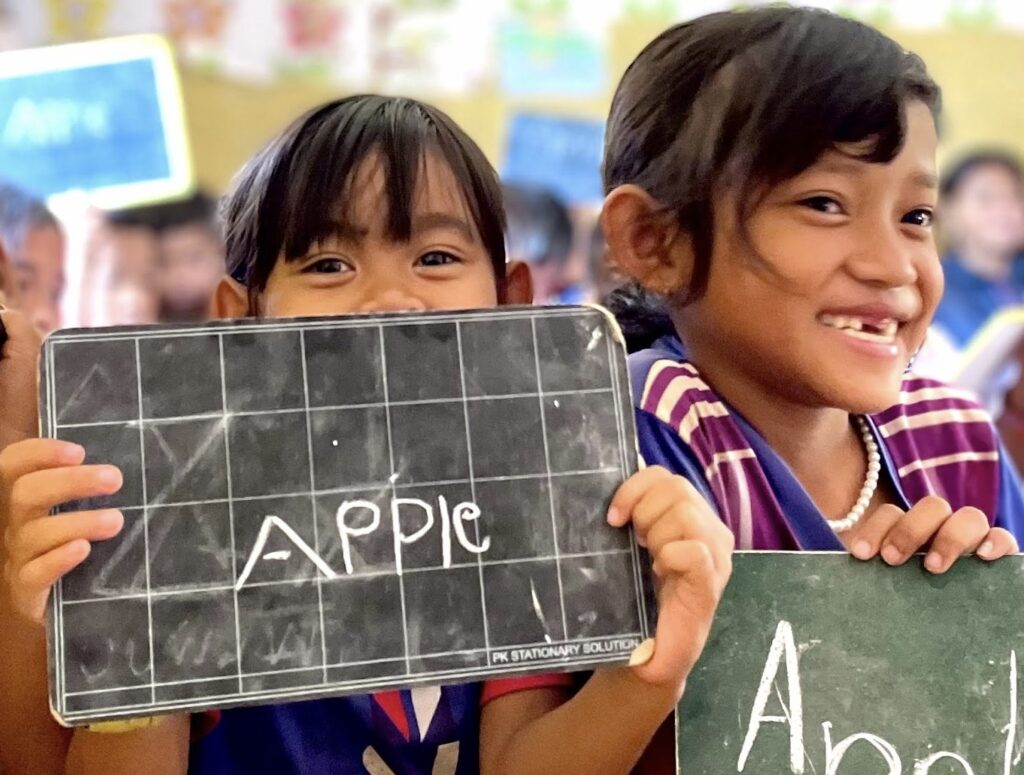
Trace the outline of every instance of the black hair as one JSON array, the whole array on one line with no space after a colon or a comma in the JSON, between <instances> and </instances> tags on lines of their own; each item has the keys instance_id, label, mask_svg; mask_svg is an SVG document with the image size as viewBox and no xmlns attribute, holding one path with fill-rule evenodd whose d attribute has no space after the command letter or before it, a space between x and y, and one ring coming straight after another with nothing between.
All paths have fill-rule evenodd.
<instances>
[{"instance_id":1,"label":"black hair","mask_svg":"<svg viewBox=\"0 0 1024 775\"><path fill-rule=\"evenodd\" d=\"M7 183L0 182L0 241L11 250L19 247L28 232L34 229L45 228L53 228L60 231L59 222L43 201L20 187Z\"/></svg>"},{"instance_id":2,"label":"black hair","mask_svg":"<svg viewBox=\"0 0 1024 775\"><path fill-rule=\"evenodd\" d=\"M105 220L110 226L129 228L147 228L157 234L179 227L196 225L207 229L219 237L220 230L217 220L217 201L204 191L195 191L186 198L112 211L105 213Z\"/></svg>"},{"instance_id":3,"label":"black hair","mask_svg":"<svg viewBox=\"0 0 1024 775\"><path fill-rule=\"evenodd\" d=\"M247 287L251 298L262 291L281 253L286 261L298 259L317 241L351 225L350 197L353 179L363 163L376 154L382 162L387 210L386 234L397 242L410 239L416 186L429 154L435 154L450 168L490 257L498 284L505 278L504 220L500 185L496 174L481 150L455 122L438 108L408 98L373 95L355 95L327 103L301 116L243 167L222 205L221 212L229 274Z\"/></svg>"},{"instance_id":4,"label":"black hair","mask_svg":"<svg viewBox=\"0 0 1024 775\"><path fill-rule=\"evenodd\" d=\"M552 263L560 265L565 263L571 252L573 237L573 228L567 207L553 192L543 187L509 183L504 183L503 192L507 222L507 236L509 252L512 257L537 265Z\"/></svg>"},{"instance_id":5,"label":"black hair","mask_svg":"<svg viewBox=\"0 0 1024 775\"><path fill-rule=\"evenodd\" d=\"M1020 184L1024 184L1024 170L1019 159L1010 152L997 149L981 149L969 153L961 157L949 168L944 172L940 186L940 193L943 198L953 196L967 177L978 168L989 166L996 166L1005 170Z\"/></svg>"},{"instance_id":6,"label":"black hair","mask_svg":"<svg viewBox=\"0 0 1024 775\"><path fill-rule=\"evenodd\" d=\"M677 336L676 329L663 300L634 281L630 281L613 290L602 300L602 304L615 316L625 339L627 352L632 353L649 348L659 339L666 336Z\"/></svg>"},{"instance_id":7,"label":"black hair","mask_svg":"<svg viewBox=\"0 0 1024 775\"><path fill-rule=\"evenodd\" d=\"M622 184L638 184L674 216L692 241L695 261L690 285L679 300L682 304L700 297L706 287L711 261L715 197L725 190L735 194L738 225L742 232L748 217L768 189L805 171L826 151L840 144L857 143L857 149L843 151L870 162L890 162L903 147L906 129L905 103L919 99L937 115L941 93L919 58L870 26L814 8L765 7L752 10L715 13L672 27L649 44L629 66L614 95L606 135L602 173L606 192Z\"/></svg>"}]
</instances>

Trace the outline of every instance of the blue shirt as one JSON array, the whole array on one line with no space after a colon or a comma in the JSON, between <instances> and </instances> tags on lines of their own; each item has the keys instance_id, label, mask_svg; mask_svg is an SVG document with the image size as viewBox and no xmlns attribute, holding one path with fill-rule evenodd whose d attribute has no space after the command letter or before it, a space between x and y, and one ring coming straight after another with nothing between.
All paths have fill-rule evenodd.
<instances>
[{"instance_id":1,"label":"blue shirt","mask_svg":"<svg viewBox=\"0 0 1024 775\"><path fill-rule=\"evenodd\" d=\"M223 710L215 729L191 745L189 775L306 775L334 773L393 773L397 775L470 775L479 771L478 755L480 687L479 683L430 689L404 691Z\"/></svg>"},{"instance_id":2,"label":"blue shirt","mask_svg":"<svg viewBox=\"0 0 1024 775\"><path fill-rule=\"evenodd\" d=\"M1003 281L995 281L980 277L965 267L956 255L950 255L943 262L945 277L945 290L933 321L945 331L959 347L965 346L991 316L1004 307L1024 303L1024 253L1015 258L1009 277Z\"/></svg>"},{"instance_id":3,"label":"blue shirt","mask_svg":"<svg viewBox=\"0 0 1024 775\"><path fill-rule=\"evenodd\" d=\"M685 363L682 347L677 340L661 339L651 349L630 356L630 368L634 392L639 450L648 465L660 465L688 479L733 529L732 520L722 513L722 492L716 492L708 478L708 461L718 452L748 448L753 454L741 461L748 476L746 501L753 506L753 529L747 549L797 549L817 551L843 551L843 546L795 475L758 432L740 414L730 411L727 417L709 416L700 420L689 444L680 436L680 419L695 403L715 400L706 384L671 394L664 376L652 377L655 364ZM983 508L992 523L1008 530L1019 540L1024 536L1024 501L1018 476L997 441L992 441L997 452L997 476L991 477L996 489L987 500L992 506ZM882 455L883 472L895 488L900 507L906 510L921 496L906 491L907 483L922 484L913 474L901 473L893 455L895 437L884 436L875 417L867 418ZM963 463L962 475L980 481L986 472L987 460ZM924 431L923 448L934 441L933 433L944 433L941 425ZM730 441L719 425L726 422L739 431L739 437ZM771 492L757 493L755 479L762 476ZM785 517L784 529L772 524L775 511ZM659 398L664 394L678 395L677 401L667 403ZM695 371L676 376L693 384ZM937 399L921 400L922 407L933 408ZM734 496L737 482L730 479L727 488ZM707 426L711 432L703 435L698 428ZM950 498L954 508L962 505ZM984 423L977 423L980 432Z\"/></svg>"}]
</instances>

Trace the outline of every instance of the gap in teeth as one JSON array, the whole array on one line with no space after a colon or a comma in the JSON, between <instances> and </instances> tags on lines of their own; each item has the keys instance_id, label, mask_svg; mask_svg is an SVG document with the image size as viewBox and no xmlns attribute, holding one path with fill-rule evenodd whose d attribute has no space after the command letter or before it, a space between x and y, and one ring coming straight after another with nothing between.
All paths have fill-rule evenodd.
<instances>
[{"instance_id":1,"label":"gap in teeth","mask_svg":"<svg viewBox=\"0 0 1024 775\"><path fill-rule=\"evenodd\" d=\"M823 314L820 318L821 322L830 327L849 332L863 333L876 338L893 338L899 325L895 321L889 320L878 325L866 324L862 319L847 316Z\"/></svg>"}]
</instances>

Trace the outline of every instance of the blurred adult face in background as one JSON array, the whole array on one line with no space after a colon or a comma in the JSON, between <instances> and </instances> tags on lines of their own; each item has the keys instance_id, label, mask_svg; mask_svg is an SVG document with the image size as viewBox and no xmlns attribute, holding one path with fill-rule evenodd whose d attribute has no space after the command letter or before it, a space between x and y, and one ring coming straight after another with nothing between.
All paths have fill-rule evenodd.
<instances>
[{"instance_id":1,"label":"blurred adult face in background","mask_svg":"<svg viewBox=\"0 0 1024 775\"><path fill-rule=\"evenodd\" d=\"M1002 256L1008 260L1024 248L1024 187L1019 176L1005 165L996 162L980 163L964 173L942 204L943 225L951 248L955 251L968 254L979 253L989 256Z\"/></svg>"},{"instance_id":2,"label":"blurred adult face in background","mask_svg":"<svg viewBox=\"0 0 1024 775\"><path fill-rule=\"evenodd\" d=\"M208 316L209 305L217 285L225 272L225 262L223 244L208 226L200 223L190 223L163 229L159 239L159 256L157 264L157 290L161 299L161 319L175 321L202 320Z\"/></svg>"},{"instance_id":3,"label":"blurred adult face in background","mask_svg":"<svg viewBox=\"0 0 1024 775\"><path fill-rule=\"evenodd\" d=\"M64 267L65 240L59 228L49 225L26 228L18 240L10 244L0 244L0 282L7 304L20 311L27 316L41 333L48 334L61 326L60 302L65 286Z\"/></svg>"},{"instance_id":4,"label":"blurred adult face in background","mask_svg":"<svg viewBox=\"0 0 1024 775\"><path fill-rule=\"evenodd\" d=\"M99 230L92 243L89 258L89 269L85 285L84 313L86 325L95 326L147 324L158 320L159 300L156 285L158 242L152 230L143 226L117 226L105 225Z\"/></svg>"}]
</instances>

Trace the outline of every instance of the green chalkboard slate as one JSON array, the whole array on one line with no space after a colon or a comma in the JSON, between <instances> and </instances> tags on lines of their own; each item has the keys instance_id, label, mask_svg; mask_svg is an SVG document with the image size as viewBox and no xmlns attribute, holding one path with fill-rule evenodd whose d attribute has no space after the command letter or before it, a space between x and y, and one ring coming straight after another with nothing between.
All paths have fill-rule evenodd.
<instances>
[{"instance_id":1,"label":"green chalkboard slate","mask_svg":"<svg viewBox=\"0 0 1024 775\"><path fill-rule=\"evenodd\" d=\"M841 553L737 553L734 571L703 658L689 681L677 718L679 772L694 775L806 773L812 775L1005 775L1024 771L1018 688L1018 662L1024 654L1024 555L989 564L965 558L943 577L929 575L917 560L901 568L857 561Z\"/></svg>"}]
</instances>

